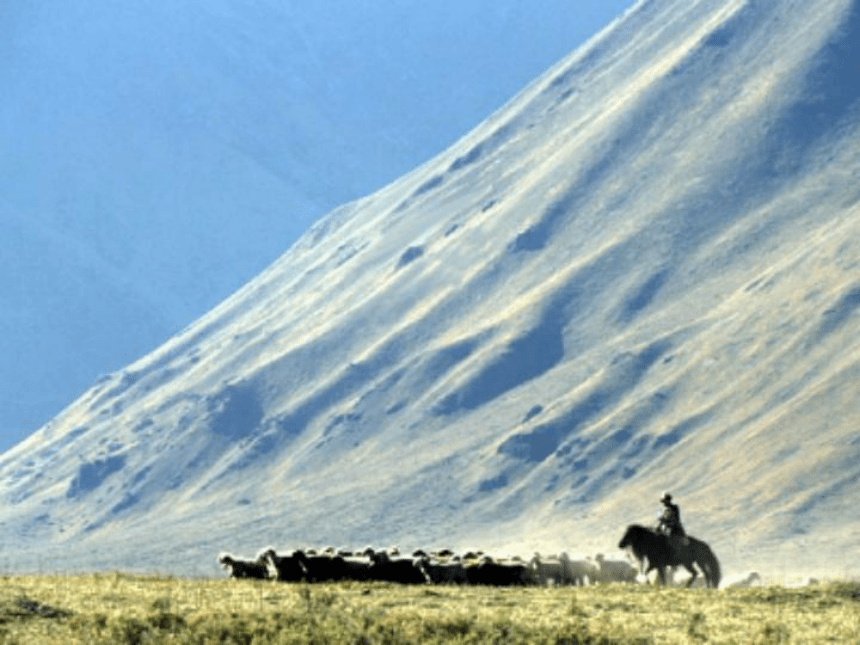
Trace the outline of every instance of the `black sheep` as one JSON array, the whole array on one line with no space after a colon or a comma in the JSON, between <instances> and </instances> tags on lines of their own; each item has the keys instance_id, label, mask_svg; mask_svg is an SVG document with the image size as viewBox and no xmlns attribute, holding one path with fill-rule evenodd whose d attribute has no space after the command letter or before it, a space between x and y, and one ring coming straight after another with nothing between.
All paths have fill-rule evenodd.
<instances>
[{"instance_id":1,"label":"black sheep","mask_svg":"<svg viewBox=\"0 0 860 645\"><path fill-rule=\"evenodd\" d=\"M305 579L307 574L298 554L302 552L297 551L288 556L278 556L272 548L262 554L268 568L269 577L282 582L297 582Z\"/></svg>"},{"instance_id":2,"label":"black sheep","mask_svg":"<svg viewBox=\"0 0 860 645\"><path fill-rule=\"evenodd\" d=\"M267 579L269 575L268 567L262 555L254 561L236 559L229 555L224 554L220 557L218 561L225 569L229 569L231 578Z\"/></svg>"},{"instance_id":3,"label":"black sheep","mask_svg":"<svg viewBox=\"0 0 860 645\"><path fill-rule=\"evenodd\" d=\"M428 582L425 575L413 559L404 558L392 559L387 553L381 552L370 556L373 563L370 568L370 579L407 584L420 584Z\"/></svg>"}]
</instances>

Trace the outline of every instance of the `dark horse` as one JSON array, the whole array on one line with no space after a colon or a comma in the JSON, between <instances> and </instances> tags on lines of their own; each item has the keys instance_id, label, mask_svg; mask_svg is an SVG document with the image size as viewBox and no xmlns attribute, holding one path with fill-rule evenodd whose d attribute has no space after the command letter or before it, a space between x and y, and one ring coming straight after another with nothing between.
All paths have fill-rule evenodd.
<instances>
[{"instance_id":1,"label":"dark horse","mask_svg":"<svg viewBox=\"0 0 860 645\"><path fill-rule=\"evenodd\" d=\"M637 525L629 525L619 545L621 549L631 547L634 555L641 565L647 558L648 566L646 573L656 568L661 583L666 585L665 568L672 566L683 566L693 575L687 583L688 587L692 585L698 574L693 565L698 565L705 577L707 585L717 589L721 576L720 565L714 553L706 543L693 537L688 537L689 544L685 545L678 544L674 549L672 540L667 536L652 529Z\"/></svg>"}]
</instances>

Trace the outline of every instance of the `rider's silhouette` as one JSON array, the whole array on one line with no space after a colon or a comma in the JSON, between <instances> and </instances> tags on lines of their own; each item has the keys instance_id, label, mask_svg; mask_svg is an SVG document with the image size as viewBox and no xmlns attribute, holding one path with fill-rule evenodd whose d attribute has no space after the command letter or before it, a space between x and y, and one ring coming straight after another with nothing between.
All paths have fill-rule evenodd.
<instances>
[{"instance_id":1,"label":"rider's silhouette","mask_svg":"<svg viewBox=\"0 0 860 645\"><path fill-rule=\"evenodd\" d=\"M672 551L675 557L679 557L684 547L688 546L689 540L681 523L679 506L673 503L671 494L665 492L660 501L664 506L664 510L658 521L657 530L668 537L668 545Z\"/></svg>"},{"instance_id":2,"label":"rider's silhouette","mask_svg":"<svg viewBox=\"0 0 860 645\"><path fill-rule=\"evenodd\" d=\"M665 507L663 512L658 521L658 530L668 536L686 538L686 533L681 523L679 506L673 503L671 494L666 491L660 501Z\"/></svg>"}]
</instances>

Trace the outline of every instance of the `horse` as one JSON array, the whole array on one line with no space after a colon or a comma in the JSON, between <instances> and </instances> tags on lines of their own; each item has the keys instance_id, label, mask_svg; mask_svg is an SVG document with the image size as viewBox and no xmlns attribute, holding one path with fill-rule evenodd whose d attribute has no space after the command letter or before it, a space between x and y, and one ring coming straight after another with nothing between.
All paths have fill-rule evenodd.
<instances>
[{"instance_id":1,"label":"horse","mask_svg":"<svg viewBox=\"0 0 860 645\"><path fill-rule=\"evenodd\" d=\"M656 568L661 584L666 585L665 568L675 566L683 566L692 574L686 586L690 588L698 574L693 565L698 565L705 577L707 585L714 588L719 586L721 575L719 562L710 547L704 542L688 535L686 545L652 529L637 525L629 525L618 547L622 549L630 547L642 567L646 558L649 563L645 574Z\"/></svg>"}]
</instances>

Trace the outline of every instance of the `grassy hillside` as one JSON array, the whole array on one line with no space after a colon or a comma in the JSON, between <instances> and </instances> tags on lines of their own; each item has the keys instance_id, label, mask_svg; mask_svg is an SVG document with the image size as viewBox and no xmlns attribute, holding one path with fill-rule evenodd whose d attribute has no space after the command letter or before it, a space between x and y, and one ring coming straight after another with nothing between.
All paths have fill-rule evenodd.
<instances>
[{"instance_id":1,"label":"grassy hillside","mask_svg":"<svg viewBox=\"0 0 860 645\"><path fill-rule=\"evenodd\" d=\"M793 589L774 587L716 590L611 585L580 588L518 588L403 586L380 584L297 585L255 581L201 580L131 576L117 573L68 577L6 577L0 591L0 643L230 643L262 645L272 643L576 643L744 643L857 642L860 637L860 583L832 583Z\"/></svg>"}]
</instances>

